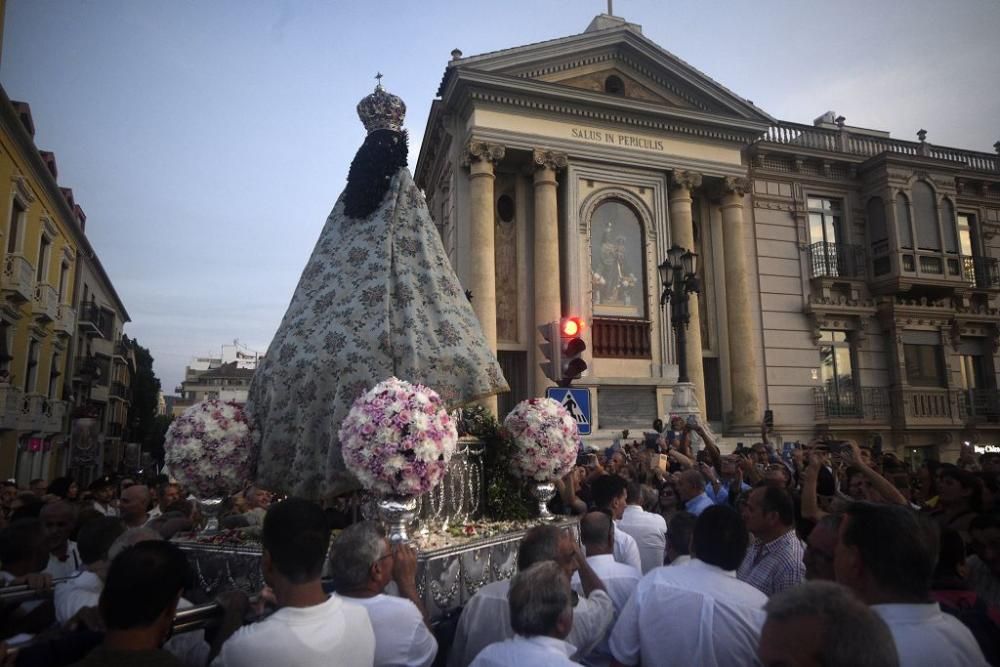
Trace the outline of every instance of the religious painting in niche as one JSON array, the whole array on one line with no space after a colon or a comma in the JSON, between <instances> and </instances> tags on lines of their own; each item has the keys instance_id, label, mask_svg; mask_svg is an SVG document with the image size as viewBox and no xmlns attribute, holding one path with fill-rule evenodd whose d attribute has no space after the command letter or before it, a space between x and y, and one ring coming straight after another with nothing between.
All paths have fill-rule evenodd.
<instances>
[{"instance_id":1,"label":"religious painting in niche","mask_svg":"<svg viewBox=\"0 0 1000 667\"><path fill-rule=\"evenodd\" d=\"M645 314L643 248L643 236L640 222L633 209L618 201L611 200L603 203L595 210L591 222L593 310L595 316L643 318Z\"/></svg>"}]
</instances>

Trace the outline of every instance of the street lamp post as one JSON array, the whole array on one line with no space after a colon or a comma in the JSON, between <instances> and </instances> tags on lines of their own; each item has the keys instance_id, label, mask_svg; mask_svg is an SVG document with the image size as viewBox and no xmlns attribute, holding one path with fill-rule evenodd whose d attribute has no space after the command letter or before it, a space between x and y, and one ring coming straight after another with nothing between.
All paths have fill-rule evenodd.
<instances>
[{"instance_id":1,"label":"street lamp post","mask_svg":"<svg viewBox=\"0 0 1000 667\"><path fill-rule=\"evenodd\" d=\"M690 319L690 293L700 293L700 288L696 274L697 264L697 254L675 244L667 252L667 256L658 267L663 288L660 301L662 307L670 305L671 324L675 332L678 364L678 383L690 383L687 372L686 343L686 332Z\"/></svg>"}]
</instances>

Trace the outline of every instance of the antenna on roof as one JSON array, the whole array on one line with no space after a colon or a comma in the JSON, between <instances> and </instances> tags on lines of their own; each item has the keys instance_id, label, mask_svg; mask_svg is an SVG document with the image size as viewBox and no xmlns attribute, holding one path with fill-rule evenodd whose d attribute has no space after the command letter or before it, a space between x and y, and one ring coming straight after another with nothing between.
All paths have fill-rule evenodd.
<instances>
[{"instance_id":1,"label":"antenna on roof","mask_svg":"<svg viewBox=\"0 0 1000 667\"><path fill-rule=\"evenodd\" d=\"M608 0L607 5L608 5L607 14L610 16L614 16L613 9L613 0Z\"/></svg>"}]
</instances>

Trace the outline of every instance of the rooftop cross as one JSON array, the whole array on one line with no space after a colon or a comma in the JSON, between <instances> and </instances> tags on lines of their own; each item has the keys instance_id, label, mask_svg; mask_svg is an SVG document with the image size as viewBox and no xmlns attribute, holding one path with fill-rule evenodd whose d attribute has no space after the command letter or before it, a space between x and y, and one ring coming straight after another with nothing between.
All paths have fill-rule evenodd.
<instances>
[{"instance_id":1,"label":"rooftop cross","mask_svg":"<svg viewBox=\"0 0 1000 667\"><path fill-rule=\"evenodd\" d=\"M381 87L381 80L383 77L382 73L378 71L375 77L377 80L377 86Z\"/></svg>"}]
</instances>

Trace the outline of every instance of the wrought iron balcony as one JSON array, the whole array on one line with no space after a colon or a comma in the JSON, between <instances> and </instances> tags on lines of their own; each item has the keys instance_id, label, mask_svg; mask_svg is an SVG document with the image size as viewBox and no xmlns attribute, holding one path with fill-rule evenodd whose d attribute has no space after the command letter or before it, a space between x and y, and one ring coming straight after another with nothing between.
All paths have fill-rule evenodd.
<instances>
[{"instance_id":1,"label":"wrought iron balcony","mask_svg":"<svg viewBox=\"0 0 1000 667\"><path fill-rule=\"evenodd\" d=\"M859 245L825 242L817 242L807 247L807 257L810 269L810 278L865 278L865 254L863 248Z\"/></svg>"},{"instance_id":2,"label":"wrought iron balcony","mask_svg":"<svg viewBox=\"0 0 1000 667\"><path fill-rule=\"evenodd\" d=\"M827 422L831 420L887 422L890 416L890 403L888 389L880 387L861 387L850 390L840 391L829 389L825 387L816 387L814 391L815 414L818 422Z\"/></svg>"},{"instance_id":3,"label":"wrought iron balcony","mask_svg":"<svg viewBox=\"0 0 1000 667\"><path fill-rule=\"evenodd\" d=\"M977 288L982 289L1000 289L1000 262L997 258L981 256L962 256L961 261L963 277Z\"/></svg>"},{"instance_id":4,"label":"wrought iron balcony","mask_svg":"<svg viewBox=\"0 0 1000 667\"><path fill-rule=\"evenodd\" d=\"M118 382L112 382L109 389L109 395L112 397L127 400L128 396L128 391L124 383Z\"/></svg>"},{"instance_id":5,"label":"wrought iron balcony","mask_svg":"<svg viewBox=\"0 0 1000 667\"><path fill-rule=\"evenodd\" d=\"M102 313L100 307L93 301L80 303L80 311L77 320L79 329L86 335L91 336L98 336L103 335L102 318Z\"/></svg>"},{"instance_id":6,"label":"wrought iron balcony","mask_svg":"<svg viewBox=\"0 0 1000 667\"><path fill-rule=\"evenodd\" d=\"M3 291L6 297L20 303L31 301L34 297L35 275L34 267L25 257L19 254L8 254L4 262L3 273Z\"/></svg>"},{"instance_id":7,"label":"wrought iron balcony","mask_svg":"<svg viewBox=\"0 0 1000 667\"><path fill-rule=\"evenodd\" d=\"M1000 391L996 390L976 389L969 389L959 392L959 415L966 421L974 420L995 421L1000 421Z\"/></svg>"}]
</instances>

